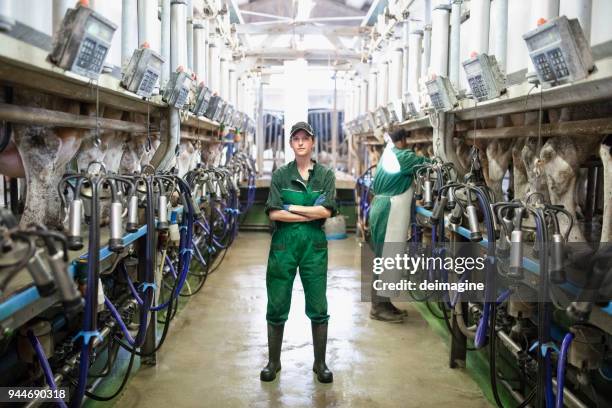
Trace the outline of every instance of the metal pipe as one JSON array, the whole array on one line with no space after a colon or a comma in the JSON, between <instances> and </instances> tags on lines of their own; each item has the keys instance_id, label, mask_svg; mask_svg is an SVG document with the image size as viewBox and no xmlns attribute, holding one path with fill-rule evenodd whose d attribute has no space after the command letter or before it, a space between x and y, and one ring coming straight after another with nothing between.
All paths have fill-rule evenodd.
<instances>
[{"instance_id":1,"label":"metal pipe","mask_svg":"<svg viewBox=\"0 0 612 408\"><path fill-rule=\"evenodd\" d=\"M460 58L461 22L461 8L462 0L454 0L452 3L450 21L451 19L450 38L450 46L449 69L449 78L456 89L460 89L459 79L459 75L461 62Z\"/></svg>"},{"instance_id":2,"label":"metal pipe","mask_svg":"<svg viewBox=\"0 0 612 408\"><path fill-rule=\"evenodd\" d=\"M178 66L185 66L187 62L186 41L186 4L185 0L172 0L170 12L170 65L174 71ZM175 151L180 142L180 120L179 111L174 108L169 108L169 124L163 146L159 147L151 161L158 170L166 170L172 166L175 162Z\"/></svg>"},{"instance_id":3,"label":"metal pipe","mask_svg":"<svg viewBox=\"0 0 612 408\"><path fill-rule=\"evenodd\" d=\"M498 379L498 380L508 391L517 402L522 403L525 399L525 397L521 394L512 388L511 384L506 381L506 380L502 379ZM531 408L532 406L531 404L527 404L524 408Z\"/></svg>"},{"instance_id":4,"label":"metal pipe","mask_svg":"<svg viewBox=\"0 0 612 408\"><path fill-rule=\"evenodd\" d=\"M264 141L264 124L263 101L263 82L260 77L259 82L257 96L257 126L256 137L257 153L256 162L258 171L260 176L262 175L264 170L263 167Z\"/></svg>"},{"instance_id":5,"label":"metal pipe","mask_svg":"<svg viewBox=\"0 0 612 408\"><path fill-rule=\"evenodd\" d=\"M431 0L424 0L424 15L423 38L423 53L421 73L426 76L429 71L430 64L431 60L431 42L432 28L431 13L432 7Z\"/></svg>"},{"instance_id":6,"label":"metal pipe","mask_svg":"<svg viewBox=\"0 0 612 408\"><path fill-rule=\"evenodd\" d=\"M56 33L62 22L65 15L67 9L71 8L74 4L74 1L68 0L53 0L52 23L52 35ZM5 6L1 5L0 8L0 14L2 14L1 8ZM1 3L10 3L9 1L5 1ZM123 6L124 11L126 6ZM0 16L0 20L3 18Z\"/></svg>"},{"instance_id":7,"label":"metal pipe","mask_svg":"<svg viewBox=\"0 0 612 408\"><path fill-rule=\"evenodd\" d=\"M543 137L559 137L561 136L574 137L585 135L600 134L602 135L612 133L612 119L608 118L563 122L549 124L521 126L515 127L491 128L487 129L471 130L466 131L466 142L470 139L504 139L522 137L537 137L539 133Z\"/></svg>"},{"instance_id":8,"label":"metal pipe","mask_svg":"<svg viewBox=\"0 0 612 408\"><path fill-rule=\"evenodd\" d=\"M419 81L421 74L421 52L423 36L423 31L419 30L416 30L410 33L409 54L408 77L408 89L410 97L418 109L418 103L419 85Z\"/></svg>"},{"instance_id":9,"label":"metal pipe","mask_svg":"<svg viewBox=\"0 0 612 408\"><path fill-rule=\"evenodd\" d=\"M371 70L369 76L368 99L368 111L372 112L376 109L377 105L378 96L377 95L378 82L377 78L378 72L375 70Z\"/></svg>"},{"instance_id":10,"label":"metal pipe","mask_svg":"<svg viewBox=\"0 0 612 408\"><path fill-rule=\"evenodd\" d=\"M351 108L350 113L352 117L356 117L359 113L359 101L358 96L360 92L360 84L355 83L356 79L351 80L352 84L350 90L351 88L350 94Z\"/></svg>"},{"instance_id":11,"label":"metal pipe","mask_svg":"<svg viewBox=\"0 0 612 408\"><path fill-rule=\"evenodd\" d=\"M408 20L402 22L402 36L401 41L403 46L402 77L402 99L405 103L407 102L408 88L408 77L409 55L409 47L410 29L410 25Z\"/></svg>"},{"instance_id":12,"label":"metal pipe","mask_svg":"<svg viewBox=\"0 0 612 408\"><path fill-rule=\"evenodd\" d=\"M211 87L211 92L220 94L220 69L219 50L213 39L209 44L209 53L210 69L208 73L209 79L209 83Z\"/></svg>"},{"instance_id":13,"label":"metal pipe","mask_svg":"<svg viewBox=\"0 0 612 408\"><path fill-rule=\"evenodd\" d=\"M203 81L207 82L206 71L206 54L207 30L206 26L202 20L195 20L193 24L193 69L197 76L199 81Z\"/></svg>"},{"instance_id":14,"label":"metal pipe","mask_svg":"<svg viewBox=\"0 0 612 408\"><path fill-rule=\"evenodd\" d=\"M560 13L565 15L569 18L578 18L578 19L587 41L590 45L591 31L592 1L593 0L572 0L570 1L565 1L561 4L562 12L560 9Z\"/></svg>"},{"instance_id":15,"label":"metal pipe","mask_svg":"<svg viewBox=\"0 0 612 408\"><path fill-rule=\"evenodd\" d=\"M494 10L495 32L494 45L495 57L502 72L506 72L507 54L507 44L508 22L508 0L494 0Z\"/></svg>"},{"instance_id":16,"label":"metal pipe","mask_svg":"<svg viewBox=\"0 0 612 408\"><path fill-rule=\"evenodd\" d=\"M368 102L368 82L364 79L362 79L359 98L360 99L360 103L358 115L360 115L366 113L368 108L367 106Z\"/></svg>"},{"instance_id":17,"label":"metal pipe","mask_svg":"<svg viewBox=\"0 0 612 408\"><path fill-rule=\"evenodd\" d=\"M473 19L472 26L472 42L473 46L470 52L475 51L478 53L489 53L489 37L490 15L490 4L491 0L471 0L470 11L470 19Z\"/></svg>"},{"instance_id":18,"label":"metal pipe","mask_svg":"<svg viewBox=\"0 0 612 408\"><path fill-rule=\"evenodd\" d=\"M161 0L161 56L167 61L163 64L161 74L160 87L164 87L169 78L171 70L170 65L170 26L171 4L171 0Z\"/></svg>"},{"instance_id":19,"label":"metal pipe","mask_svg":"<svg viewBox=\"0 0 612 408\"><path fill-rule=\"evenodd\" d=\"M146 133L146 126L142 124L112 119L102 118L97 119L91 116L71 114L65 112L0 103L0 120L8 122L57 127L67 127L85 129L95 129L98 124L100 129L138 133Z\"/></svg>"},{"instance_id":20,"label":"metal pipe","mask_svg":"<svg viewBox=\"0 0 612 408\"><path fill-rule=\"evenodd\" d=\"M403 67L403 51L402 40L395 41L395 47L391 54L391 62L390 66L391 68L389 84L390 84L389 92L389 96L390 100L394 102L402 99L403 91L402 77Z\"/></svg>"},{"instance_id":21,"label":"metal pipe","mask_svg":"<svg viewBox=\"0 0 612 408\"><path fill-rule=\"evenodd\" d=\"M230 66L228 72L229 94L229 101L232 105L236 106L237 98L237 87L236 72L234 68Z\"/></svg>"},{"instance_id":22,"label":"metal pipe","mask_svg":"<svg viewBox=\"0 0 612 408\"><path fill-rule=\"evenodd\" d=\"M337 144L338 140L338 123L337 100L337 71L334 74L334 81L333 102L331 126L332 126L331 133L332 141L331 145L332 153L332 169L334 172L337 168L337 162L338 148ZM359 102L357 96L355 99Z\"/></svg>"},{"instance_id":23,"label":"metal pipe","mask_svg":"<svg viewBox=\"0 0 612 408\"><path fill-rule=\"evenodd\" d=\"M187 0L187 10L186 33L187 39L186 43L187 47L187 65L192 71L194 68L194 32L193 19L194 15L193 10L193 0Z\"/></svg>"},{"instance_id":24,"label":"metal pipe","mask_svg":"<svg viewBox=\"0 0 612 408\"><path fill-rule=\"evenodd\" d=\"M224 100L228 100L228 82L226 73L227 71L227 67L228 63L224 55L222 55L220 61L220 77L219 94Z\"/></svg>"},{"instance_id":25,"label":"metal pipe","mask_svg":"<svg viewBox=\"0 0 612 408\"><path fill-rule=\"evenodd\" d=\"M186 20L187 5L185 0L171 0L171 13L170 36L171 41L170 52L170 68L173 72L179 66L187 67L188 61L187 57Z\"/></svg>"},{"instance_id":26,"label":"metal pipe","mask_svg":"<svg viewBox=\"0 0 612 408\"><path fill-rule=\"evenodd\" d=\"M12 2L4 0L6 1L0 1L0 31L10 31L15 23L14 19L13 14Z\"/></svg>"},{"instance_id":27,"label":"metal pipe","mask_svg":"<svg viewBox=\"0 0 612 408\"><path fill-rule=\"evenodd\" d=\"M449 41L449 31L450 7L447 5L439 5L434 8L432 15L431 51L431 59L430 70L425 74L433 73L437 75L446 76L448 75Z\"/></svg>"},{"instance_id":28,"label":"metal pipe","mask_svg":"<svg viewBox=\"0 0 612 408\"><path fill-rule=\"evenodd\" d=\"M121 38L121 63L122 67L126 67L132 55L134 50L138 48L139 44L138 43L139 37L138 28L141 22L138 11L138 0L122 0ZM137 24L133 24L136 20Z\"/></svg>"},{"instance_id":29,"label":"metal pipe","mask_svg":"<svg viewBox=\"0 0 612 408\"><path fill-rule=\"evenodd\" d=\"M515 358L519 357L522 350L522 348L511 339L511 337L501 330L496 332L496 333L498 337L510 352L512 353Z\"/></svg>"},{"instance_id":30,"label":"metal pipe","mask_svg":"<svg viewBox=\"0 0 612 408\"><path fill-rule=\"evenodd\" d=\"M386 106L388 101L388 77L389 65L387 61L383 61L380 65L379 71L377 79L378 80L377 93L377 106Z\"/></svg>"},{"instance_id":31,"label":"metal pipe","mask_svg":"<svg viewBox=\"0 0 612 408\"><path fill-rule=\"evenodd\" d=\"M152 47L157 42L154 40L156 36L159 36L159 33L153 29L153 22L158 19L157 12L157 2L146 0L138 0L138 5L137 18L131 22L137 21L138 39L137 37L138 45L140 45L147 41Z\"/></svg>"}]
</instances>

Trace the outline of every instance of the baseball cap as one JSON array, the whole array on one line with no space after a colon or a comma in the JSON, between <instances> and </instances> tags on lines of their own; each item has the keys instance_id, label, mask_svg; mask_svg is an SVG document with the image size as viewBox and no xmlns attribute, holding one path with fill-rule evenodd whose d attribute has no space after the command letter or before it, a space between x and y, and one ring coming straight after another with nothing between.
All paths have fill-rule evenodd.
<instances>
[{"instance_id":1,"label":"baseball cap","mask_svg":"<svg viewBox=\"0 0 612 408\"><path fill-rule=\"evenodd\" d=\"M292 126L290 135L291 137L297 132L300 130L303 130L311 136L314 137L314 132L311 126L306 122L301 121L296 123Z\"/></svg>"}]
</instances>

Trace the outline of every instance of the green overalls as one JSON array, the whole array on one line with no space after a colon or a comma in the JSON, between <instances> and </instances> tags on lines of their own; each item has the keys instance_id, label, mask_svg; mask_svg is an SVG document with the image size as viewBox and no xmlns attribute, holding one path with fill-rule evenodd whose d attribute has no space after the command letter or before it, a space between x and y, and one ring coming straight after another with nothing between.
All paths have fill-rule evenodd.
<instances>
[{"instance_id":1,"label":"green overalls","mask_svg":"<svg viewBox=\"0 0 612 408\"><path fill-rule=\"evenodd\" d=\"M279 325L287 321L291 300L293 283L298 267L305 294L307 316L315 323L324 323L328 321L326 291L328 254L326 237L322 227L325 220L314 220L316 221L290 223L276 221L271 243L267 268L266 281L268 301L266 319L270 324ZM335 190L335 177L333 171L315 163L310 173L308 181L304 181L298 172L296 162L292 161L273 172L269 195L265 209L267 215L273 209L282 210L283 204L292 205L312 206L317 198L322 194L326 194L326 199L321 205L332 211L332 216L336 213Z\"/></svg>"},{"instance_id":2,"label":"green overalls","mask_svg":"<svg viewBox=\"0 0 612 408\"><path fill-rule=\"evenodd\" d=\"M392 210L392 200L407 192L412 185L416 166L431 161L425 157L418 156L410 149L400 149L394 146L388 146L383 153L377 166L372 188L374 195L369 214L369 222L371 234L371 246L376 256L382 256L384 241L390 242L392 239L386 239L388 221L392 218L394 222L404 221L407 223L410 217L409 207L403 206L397 208L396 215ZM401 238L392 238L396 242L401 242ZM407 214L401 210L408 210ZM408 232L406 228L406 237Z\"/></svg>"}]
</instances>

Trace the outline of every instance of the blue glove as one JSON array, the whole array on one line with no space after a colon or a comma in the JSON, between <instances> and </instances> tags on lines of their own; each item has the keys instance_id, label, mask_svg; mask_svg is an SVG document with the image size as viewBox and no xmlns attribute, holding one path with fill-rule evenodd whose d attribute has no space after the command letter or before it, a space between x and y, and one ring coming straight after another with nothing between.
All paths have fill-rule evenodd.
<instances>
[{"instance_id":1,"label":"blue glove","mask_svg":"<svg viewBox=\"0 0 612 408\"><path fill-rule=\"evenodd\" d=\"M283 204L282 208L284 209L282 210L290 211L289 209L290 205L288 204Z\"/></svg>"},{"instance_id":2,"label":"blue glove","mask_svg":"<svg viewBox=\"0 0 612 408\"><path fill-rule=\"evenodd\" d=\"M325 194L321 194L315 201L313 205L314 206L318 206L322 204L326 201L326 194L324 193Z\"/></svg>"}]
</instances>

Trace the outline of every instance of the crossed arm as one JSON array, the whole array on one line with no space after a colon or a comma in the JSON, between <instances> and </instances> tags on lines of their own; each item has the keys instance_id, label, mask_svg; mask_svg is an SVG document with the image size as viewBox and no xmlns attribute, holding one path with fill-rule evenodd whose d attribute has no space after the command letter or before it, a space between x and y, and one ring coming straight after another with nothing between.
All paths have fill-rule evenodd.
<instances>
[{"instance_id":1,"label":"crossed arm","mask_svg":"<svg viewBox=\"0 0 612 408\"><path fill-rule=\"evenodd\" d=\"M271 210L269 213L269 217L271 221L292 222L305 222L320 219L329 218L332 214L331 210L320 205L312 206L289 205L287 210Z\"/></svg>"}]
</instances>

